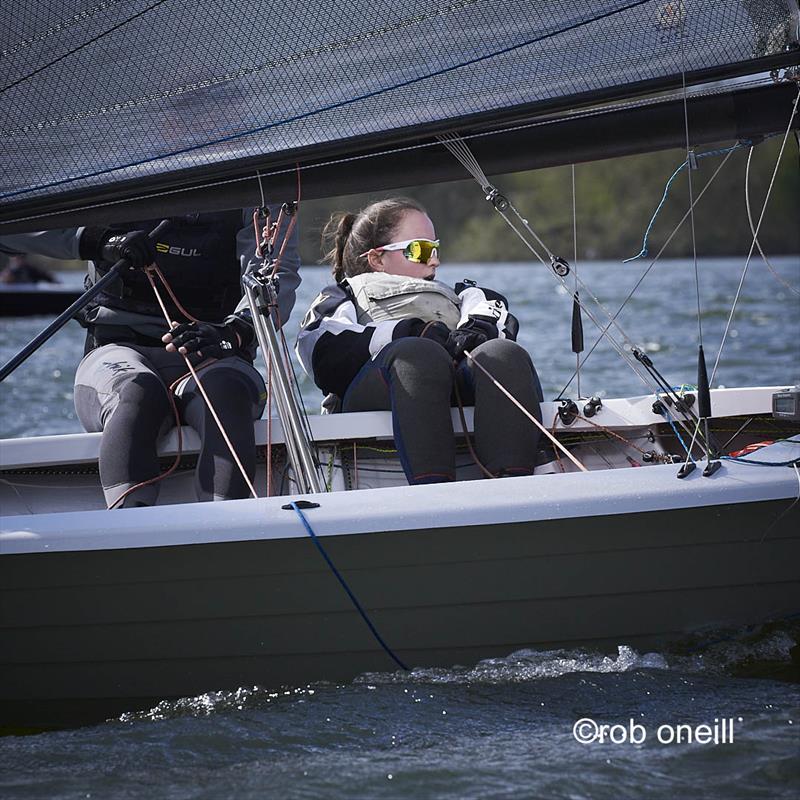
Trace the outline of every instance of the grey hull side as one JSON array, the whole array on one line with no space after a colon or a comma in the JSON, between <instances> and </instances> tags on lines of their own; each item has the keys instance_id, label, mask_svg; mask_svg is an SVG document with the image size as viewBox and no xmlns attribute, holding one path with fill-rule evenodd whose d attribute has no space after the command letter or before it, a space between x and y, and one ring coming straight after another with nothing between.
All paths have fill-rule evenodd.
<instances>
[{"instance_id":1,"label":"grey hull side","mask_svg":"<svg viewBox=\"0 0 800 800\"><path fill-rule=\"evenodd\" d=\"M783 500L653 512L538 521L324 537L326 548L389 645L411 666L450 666L508 654L520 648L589 645L604 649L619 645L654 646L703 626L752 623L800 611L800 511ZM155 705L161 700L244 686L280 687L320 680L348 680L365 671L392 671L397 667L380 648L309 539L294 538L124 549L6 555L1 561L0 719L3 727L76 725Z\"/></svg>"}]
</instances>

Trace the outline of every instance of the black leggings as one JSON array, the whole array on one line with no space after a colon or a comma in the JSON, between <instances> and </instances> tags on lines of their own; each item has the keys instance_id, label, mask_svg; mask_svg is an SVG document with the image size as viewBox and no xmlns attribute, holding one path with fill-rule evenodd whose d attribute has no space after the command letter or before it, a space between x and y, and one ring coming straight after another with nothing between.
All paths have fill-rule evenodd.
<instances>
[{"instance_id":1,"label":"black leggings","mask_svg":"<svg viewBox=\"0 0 800 800\"><path fill-rule=\"evenodd\" d=\"M445 482L455 480L455 446L451 412L455 383L465 405L474 404L475 449L481 463L495 476L533 474L540 431L491 381L479 368L473 368L465 359L456 367L446 350L435 341L414 337L406 337L390 343L356 375L343 398L342 411L392 410L395 441L406 476L410 484ZM493 339L474 349L473 357L532 414L541 422L542 389L533 364L526 350L510 340Z\"/></svg>"},{"instance_id":2,"label":"black leggings","mask_svg":"<svg viewBox=\"0 0 800 800\"><path fill-rule=\"evenodd\" d=\"M102 431L99 462L100 476L107 504L112 506L128 488L159 475L158 438L174 425L175 417L167 393L167 386L187 371L182 357L159 348L111 344L93 351L83 359L76 374L75 403L80 421L88 431ZM255 472L255 441L252 421L259 417L264 405L264 383L252 365L237 357L218 361L200 371L200 378L250 479ZM175 401L181 421L198 431L201 445L195 476L195 489L199 500L230 499L248 497L249 489L193 380L189 378L177 385ZM155 483L136 490L126 497L123 506L152 505L157 501L159 484Z\"/></svg>"}]
</instances>

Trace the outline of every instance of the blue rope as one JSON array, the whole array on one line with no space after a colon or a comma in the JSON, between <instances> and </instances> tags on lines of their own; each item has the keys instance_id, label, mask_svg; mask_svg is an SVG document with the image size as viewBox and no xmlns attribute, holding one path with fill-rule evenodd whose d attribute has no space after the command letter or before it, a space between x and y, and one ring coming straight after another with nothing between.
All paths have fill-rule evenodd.
<instances>
[{"instance_id":1,"label":"blue rope","mask_svg":"<svg viewBox=\"0 0 800 800\"><path fill-rule=\"evenodd\" d=\"M43 184L27 187L0 195L0 200L61 185L147 164L169 157L189 153L206 147L231 141L334 110L399 89L407 87L428 79L440 76L537 43L651 2L651 0L635 0L626 5L601 14L588 20L584 20L487 54L432 72L323 107L232 135L156 156Z\"/></svg>"},{"instance_id":2,"label":"blue rope","mask_svg":"<svg viewBox=\"0 0 800 800\"><path fill-rule=\"evenodd\" d=\"M622 261L622 263L628 263L648 255L648 239L657 218L666 201L671 185L680 172L688 165L688 158L675 170L666 183L663 195L646 229L643 239L642 250L636 255ZM729 147L708 151L695 155L696 159L719 155L727 153L743 147L752 145L750 141L743 141Z\"/></svg>"},{"instance_id":3,"label":"blue rope","mask_svg":"<svg viewBox=\"0 0 800 800\"><path fill-rule=\"evenodd\" d=\"M755 465L760 466L800 466L800 458L792 459L781 462L766 462L758 460L750 459L745 455L740 456L722 455L720 460L730 460L735 462ZM781 442L793 444L800 444L800 440L791 438L780 439L775 442L776 444Z\"/></svg>"},{"instance_id":4,"label":"blue rope","mask_svg":"<svg viewBox=\"0 0 800 800\"><path fill-rule=\"evenodd\" d=\"M726 456L721 456L720 460L729 460L735 462L759 466L774 467L787 467L800 466L800 458L781 462L767 462L748 459L744 457Z\"/></svg>"},{"instance_id":5,"label":"blue rope","mask_svg":"<svg viewBox=\"0 0 800 800\"><path fill-rule=\"evenodd\" d=\"M353 604L382 648L402 670L409 671L409 667L399 658L385 642L341 574L331 560L302 511L295 502L290 502L291 506L298 515L306 530L320 553L348 595Z\"/></svg>"},{"instance_id":6,"label":"blue rope","mask_svg":"<svg viewBox=\"0 0 800 800\"><path fill-rule=\"evenodd\" d=\"M674 422L671 414L667 405L662 402L663 414L683 448L691 462L696 463ZM683 384L680 388L681 391L686 386L690 386L687 384ZM657 400L661 400L660 399L656 393ZM671 388L675 389L678 387L673 387Z\"/></svg>"}]
</instances>

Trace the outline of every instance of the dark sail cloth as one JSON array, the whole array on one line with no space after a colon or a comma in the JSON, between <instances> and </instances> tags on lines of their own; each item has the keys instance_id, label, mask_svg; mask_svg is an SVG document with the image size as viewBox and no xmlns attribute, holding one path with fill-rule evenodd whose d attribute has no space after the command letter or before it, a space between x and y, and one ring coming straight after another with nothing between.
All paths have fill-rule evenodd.
<instances>
[{"instance_id":1,"label":"dark sail cloth","mask_svg":"<svg viewBox=\"0 0 800 800\"><path fill-rule=\"evenodd\" d=\"M100 475L107 504L112 505L128 488L158 475L157 441L175 422L167 388L188 371L181 355L165 351L161 338L168 328L145 275L136 269L96 299L80 321L87 329L86 355L78 367L75 380L75 407L86 431L103 431L99 459ZM242 344L238 354L204 367L199 376L251 480L255 469L255 445L252 421L264 411L265 384L252 364L256 349L248 310L241 298L240 275L255 259L255 240L251 212L238 211L173 218L156 241L157 263L180 302L192 316L207 322L233 322ZM199 433L202 444L194 479L197 496L202 500L248 497L249 491L192 378L186 378L175 386L176 403L181 420ZM10 253L35 253L63 259L86 258L107 232L95 227L10 235L0 238L0 251ZM289 318L299 280L296 227L283 256L280 272L279 312L282 320ZM155 504L159 491L158 482L131 492L122 505ZM155 229L157 220L114 226L117 231ZM91 263L87 283L97 279L111 266L101 262ZM177 322L187 321L160 287L170 313ZM271 209L274 219L279 208Z\"/></svg>"}]
</instances>

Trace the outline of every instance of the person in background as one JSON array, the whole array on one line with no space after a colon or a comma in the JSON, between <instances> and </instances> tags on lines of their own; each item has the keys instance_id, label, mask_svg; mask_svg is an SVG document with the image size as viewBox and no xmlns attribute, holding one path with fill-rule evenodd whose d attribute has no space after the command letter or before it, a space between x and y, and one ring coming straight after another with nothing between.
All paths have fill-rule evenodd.
<instances>
[{"instance_id":1,"label":"person in background","mask_svg":"<svg viewBox=\"0 0 800 800\"><path fill-rule=\"evenodd\" d=\"M0 283L9 284L36 283L40 282L51 283L59 283L58 279L45 269L39 267L29 262L24 256L19 255L15 255L10 257L8 264L0 271Z\"/></svg>"},{"instance_id":2,"label":"person in background","mask_svg":"<svg viewBox=\"0 0 800 800\"><path fill-rule=\"evenodd\" d=\"M89 260L87 287L100 278L118 259L125 258L130 266L112 286L94 298L79 320L87 330L85 354L76 371L74 397L77 414L86 431L102 431L99 460L100 477L108 508L154 505L159 492L157 441L175 422L175 414L200 434L201 448L195 473L195 488L200 501L248 497L248 488L183 359L184 353L199 370L200 378L251 481L255 470L255 442L252 421L259 418L265 405L265 384L253 365L256 343L249 309L242 299L241 274L256 263L252 210L175 216L153 241L148 235L161 220L149 220L108 227L82 227L0 237L0 253L35 253L56 258ZM297 229L295 225L279 267L278 315L283 322L289 317L300 280ZM170 331L143 268L155 262L168 281L179 307L155 278L171 319L181 324ZM280 242L289 225L285 215L276 239ZM280 207L269 207L272 220L278 219Z\"/></svg>"},{"instance_id":3,"label":"person in background","mask_svg":"<svg viewBox=\"0 0 800 800\"><path fill-rule=\"evenodd\" d=\"M322 290L303 319L296 350L304 368L323 392L329 393L323 407L341 411L392 410L395 442L410 485L455 480L455 445L451 411L457 392L464 404L475 404L475 447L480 464L494 477L533 474L540 430L491 383L490 379L463 356L467 350L540 421L542 393L537 373L527 352L515 342L518 326L503 295L465 281L453 289L435 279L439 249L434 226L424 209L411 199L395 198L372 204L358 213L332 218L322 238L333 245L326 258L331 264L336 283Z\"/></svg>"}]
</instances>

